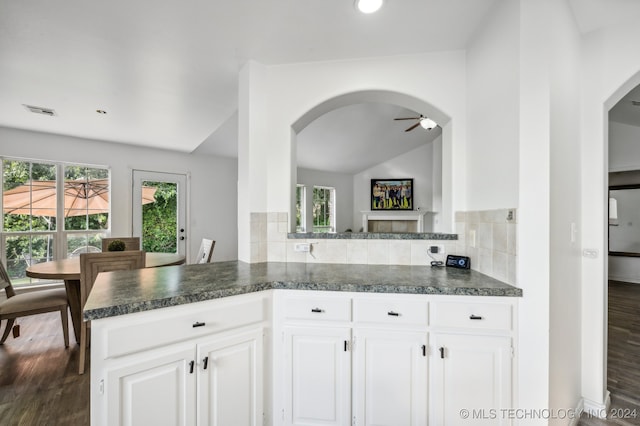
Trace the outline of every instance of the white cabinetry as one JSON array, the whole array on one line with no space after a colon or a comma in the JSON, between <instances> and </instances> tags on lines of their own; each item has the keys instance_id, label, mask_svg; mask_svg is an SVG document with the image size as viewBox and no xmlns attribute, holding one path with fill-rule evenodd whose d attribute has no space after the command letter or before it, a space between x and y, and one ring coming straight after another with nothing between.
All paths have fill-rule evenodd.
<instances>
[{"instance_id":1,"label":"white cabinetry","mask_svg":"<svg viewBox=\"0 0 640 426\"><path fill-rule=\"evenodd\" d=\"M509 424L501 410L512 407L515 299L490 297L375 294L299 291L283 291L274 293L274 401L274 425L408 425ZM463 409L469 410L470 416L466 420L460 415Z\"/></svg>"},{"instance_id":2,"label":"white cabinetry","mask_svg":"<svg viewBox=\"0 0 640 426\"><path fill-rule=\"evenodd\" d=\"M430 406L433 424L446 425L462 424L467 425L508 425L510 421L507 410L513 406L512 390L514 349L512 335L514 318L513 305L508 303L471 301L461 302L449 300L432 302L432 346L436 355L431 365L432 371L432 398Z\"/></svg>"},{"instance_id":3,"label":"white cabinetry","mask_svg":"<svg viewBox=\"0 0 640 426\"><path fill-rule=\"evenodd\" d=\"M351 367L349 347L351 339L351 332L349 328L331 327L286 327L284 333L286 370L284 374L286 384L284 397L285 401L284 416L286 425L333 425L338 426L349 424L351 415L350 398Z\"/></svg>"},{"instance_id":4,"label":"white cabinetry","mask_svg":"<svg viewBox=\"0 0 640 426\"><path fill-rule=\"evenodd\" d=\"M263 424L263 394L262 390L264 309L267 302L265 293L242 296L237 296L98 320L92 322L91 374L92 378L92 425L243 425L251 426Z\"/></svg>"}]
</instances>

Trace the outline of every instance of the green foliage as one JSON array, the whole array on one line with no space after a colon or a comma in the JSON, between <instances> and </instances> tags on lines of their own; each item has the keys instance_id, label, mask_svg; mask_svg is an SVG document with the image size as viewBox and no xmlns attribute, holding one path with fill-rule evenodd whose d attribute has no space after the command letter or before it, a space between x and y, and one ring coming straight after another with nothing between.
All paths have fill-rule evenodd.
<instances>
[{"instance_id":1,"label":"green foliage","mask_svg":"<svg viewBox=\"0 0 640 426\"><path fill-rule=\"evenodd\" d=\"M177 232L176 228L177 218L177 185L173 183L161 182L144 182L144 185L149 186L156 187L155 198L156 202L143 205L143 228L142 232L143 250L150 252L175 253L177 250Z\"/></svg>"},{"instance_id":2,"label":"green foliage","mask_svg":"<svg viewBox=\"0 0 640 426\"><path fill-rule=\"evenodd\" d=\"M121 251L125 251L126 247L126 245L124 241L120 240L114 240L109 243L107 247L107 251L112 252Z\"/></svg>"}]
</instances>

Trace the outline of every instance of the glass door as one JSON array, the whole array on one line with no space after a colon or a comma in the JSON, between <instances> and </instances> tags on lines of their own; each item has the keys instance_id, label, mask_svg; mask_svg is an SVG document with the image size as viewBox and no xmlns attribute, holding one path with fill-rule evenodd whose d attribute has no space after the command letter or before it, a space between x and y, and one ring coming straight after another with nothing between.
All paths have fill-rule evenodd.
<instances>
[{"instance_id":1,"label":"glass door","mask_svg":"<svg viewBox=\"0 0 640 426\"><path fill-rule=\"evenodd\" d=\"M186 241L187 237L186 226L187 186L187 175L178 174L133 170L133 221L133 236L140 236L142 249L148 252L165 253L176 253L186 256Z\"/></svg>"}]
</instances>

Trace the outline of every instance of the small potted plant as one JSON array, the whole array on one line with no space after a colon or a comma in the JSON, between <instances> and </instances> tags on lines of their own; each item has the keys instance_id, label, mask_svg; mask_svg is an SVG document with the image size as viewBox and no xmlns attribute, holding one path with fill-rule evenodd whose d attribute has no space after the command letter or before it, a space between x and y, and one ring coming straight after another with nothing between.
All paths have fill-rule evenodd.
<instances>
[{"instance_id":1,"label":"small potted plant","mask_svg":"<svg viewBox=\"0 0 640 426\"><path fill-rule=\"evenodd\" d=\"M125 251L126 245L124 241L120 240L114 240L109 243L107 247L107 251L111 252L120 251Z\"/></svg>"}]
</instances>

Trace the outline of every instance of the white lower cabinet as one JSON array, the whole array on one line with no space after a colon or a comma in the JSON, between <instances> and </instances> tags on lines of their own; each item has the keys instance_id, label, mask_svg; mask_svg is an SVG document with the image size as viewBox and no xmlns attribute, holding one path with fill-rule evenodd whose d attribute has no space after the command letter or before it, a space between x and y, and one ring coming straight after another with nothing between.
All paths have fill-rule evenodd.
<instances>
[{"instance_id":1,"label":"white lower cabinet","mask_svg":"<svg viewBox=\"0 0 640 426\"><path fill-rule=\"evenodd\" d=\"M142 425L171 426L216 425L259 426L263 424L263 392L264 334L263 313L264 301L255 297L238 297L157 310L94 321L92 325L92 359L91 364L92 386L92 425L138 426ZM166 344L168 330L180 330L182 326L182 331L173 335L174 344Z\"/></svg>"},{"instance_id":2,"label":"white lower cabinet","mask_svg":"<svg viewBox=\"0 0 640 426\"><path fill-rule=\"evenodd\" d=\"M138 425L193 425L195 420L195 374L189 374L190 362L194 357L194 349L189 346L180 346L175 348L134 355L125 360L116 367L107 369L104 385L106 392L106 403L109 408L105 414L108 416L104 424L129 426Z\"/></svg>"},{"instance_id":3,"label":"white lower cabinet","mask_svg":"<svg viewBox=\"0 0 640 426\"><path fill-rule=\"evenodd\" d=\"M423 332L407 332L392 330L360 329L356 328L354 332L355 339L353 354L354 360L353 391L356 425L406 425L421 426L427 424L428 359L426 355L427 334Z\"/></svg>"},{"instance_id":4,"label":"white lower cabinet","mask_svg":"<svg viewBox=\"0 0 640 426\"><path fill-rule=\"evenodd\" d=\"M511 338L499 336L486 336L433 333L433 346L436 352L436 356L431 365L433 381L431 410L434 425L503 425L510 424L508 409L512 407L512 347Z\"/></svg>"},{"instance_id":5,"label":"white lower cabinet","mask_svg":"<svg viewBox=\"0 0 640 426\"><path fill-rule=\"evenodd\" d=\"M284 331L284 364L286 368L284 375L285 387L283 420L285 425L347 425L351 423L351 355L350 351L351 333L350 328L330 327L315 328L311 327L286 327Z\"/></svg>"},{"instance_id":6,"label":"white lower cabinet","mask_svg":"<svg viewBox=\"0 0 640 426\"><path fill-rule=\"evenodd\" d=\"M512 405L516 302L510 298L342 293L299 291L283 291L274 295L274 334L282 336L281 353L274 345L274 425L284 425L449 426L482 424L499 425L510 424L508 410Z\"/></svg>"}]
</instances>

